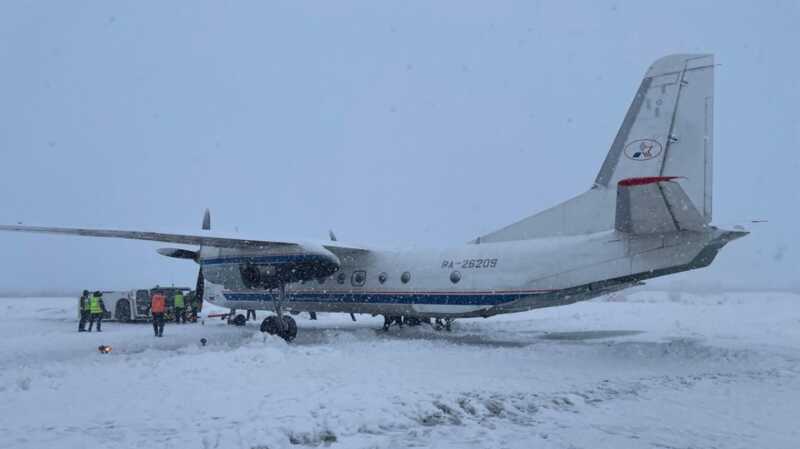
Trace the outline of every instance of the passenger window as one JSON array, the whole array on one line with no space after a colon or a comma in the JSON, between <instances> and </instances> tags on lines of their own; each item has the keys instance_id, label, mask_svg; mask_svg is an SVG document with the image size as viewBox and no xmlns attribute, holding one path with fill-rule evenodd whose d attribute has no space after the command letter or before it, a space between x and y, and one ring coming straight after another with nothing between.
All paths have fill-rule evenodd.
<instances>
[{"instance_id":1,"label":"passenger window","mask_svg":"<svg viewBox=\"0 0 800 449\"><path fill-rule=\"evenodd\" d=\"M353 286L357 286L359 287L364 285L365 284L366 276L366 272L364 271L356 271L352 274L351 279L351 283Z\"/></svg>"},{"instance_id":2,"label":"passenger window","mask_svg":"<svg viewBox=\"0 0 800 449\"><path fill-rule=\"evenodd\" d=\"M378 279L380 284L384 284L386 281L388 277L386 273L384 272L383 272L379 274Z\"/></svg>"},{"instance_id":3,"label":"passenger window","mask_svg":"<svg viewBox=\"0 0 800 449\"><path fill-rule=\"evenodd\" d=\"M411 276L410 272L406 271L401 276L401 282L405 284L409 282L411 278Z\"/></svg>"}]
</instances>

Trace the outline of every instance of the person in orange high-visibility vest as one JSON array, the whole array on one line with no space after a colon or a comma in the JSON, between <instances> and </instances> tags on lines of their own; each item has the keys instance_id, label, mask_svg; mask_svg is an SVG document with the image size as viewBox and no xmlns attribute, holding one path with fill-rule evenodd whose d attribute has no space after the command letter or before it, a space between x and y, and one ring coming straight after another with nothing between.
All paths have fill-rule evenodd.
<instances>
[{"instance_id":1,"label":"person in orange high-visibility vest","mask_svg":"<svg viewBox=\"0 0 800 449\"><path fill-rule=\"evenodd\" d=\"M151 305L150 310L152 318L154 333L156 337L162 337L165 324L164 318L164 314L166 310L166 301L165 296L161 293L154 293L151 297Z\"/></svg>"}]
</instances>

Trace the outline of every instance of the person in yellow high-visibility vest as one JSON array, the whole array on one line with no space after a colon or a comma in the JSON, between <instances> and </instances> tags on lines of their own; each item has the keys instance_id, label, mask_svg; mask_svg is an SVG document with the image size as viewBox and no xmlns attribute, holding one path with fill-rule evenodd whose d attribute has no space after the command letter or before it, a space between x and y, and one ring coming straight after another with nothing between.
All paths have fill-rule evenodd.
<instances>
[{"instance_id":1,"label":"person in yellow high-visibility vest","mask_svg":"<svg viewBox=\"0 0 800 449\"><path fill-rule=\"evenodd\" d=\"M88 331L91 332L94 323L97 322L97 332L101 332L101 324L103 315L106 311L104 304L102 300L102 293L96 290L93 295L89 299L89 306L90 318Z\"/></svg>"},{"instance_id":2,"label":"person in yellow high-visibility vest","mask_svg":"<svg viewBox=\"0 0 800 449\"><path fill-rule=\"evenodd\" d=\"M182 319L184 324L186 323L185 310L185 300L183 295L181 291L177 291L173 298L173 310L175 317L176 323L181 323Z\"/></svg>"}]
</instances>

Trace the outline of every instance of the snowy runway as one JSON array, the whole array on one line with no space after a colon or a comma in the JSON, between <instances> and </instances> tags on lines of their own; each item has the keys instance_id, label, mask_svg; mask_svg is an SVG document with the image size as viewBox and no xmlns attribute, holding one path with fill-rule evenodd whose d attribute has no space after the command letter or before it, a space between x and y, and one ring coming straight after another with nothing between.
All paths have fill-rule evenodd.
<instances>
[{"instance_id":1,"label":"snowy runway","mask_svg":"<svg viewBox=\"0 0 800 449\"><path fill-rule=\"evenodd\" d=\"M75 298L0 299L0 447L145 447L254 448L315 447L586 447L796 448L800 443L797 421L800 404L800 296L786 293L740 293L696 295L644 291L580 304L488 319L459 320L452 333L440 333L425 327L378 332L382 319L321 314L316 323L298 316L299 336L293 344L259 334L256 322L244 328L229 327L217 319L206 320L205 325L168 325L163 339L154 339L150 325L106 323L102 334L75 333ZM98 354L99 344L114 346L111 355ZM203 336L210 342L205 348L198 343Z\"/></svg>"}]
</instances>

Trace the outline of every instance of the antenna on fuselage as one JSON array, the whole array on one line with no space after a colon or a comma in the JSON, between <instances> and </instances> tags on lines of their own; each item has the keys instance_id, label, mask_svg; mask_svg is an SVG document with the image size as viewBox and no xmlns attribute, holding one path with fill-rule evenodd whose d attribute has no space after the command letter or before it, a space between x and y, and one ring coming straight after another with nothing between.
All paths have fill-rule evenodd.
<instances>
[{"instance_id":1,"label":"antenna on fuselage","mask_svg":"<svg viewBox=\"0 0 800 449\"><path fill-rule=\"evenodd\" d=\"M331 241L337 241L336 235L334 234L333 230L329 230L329 236Z\"/></svg>"}]
</instances>

